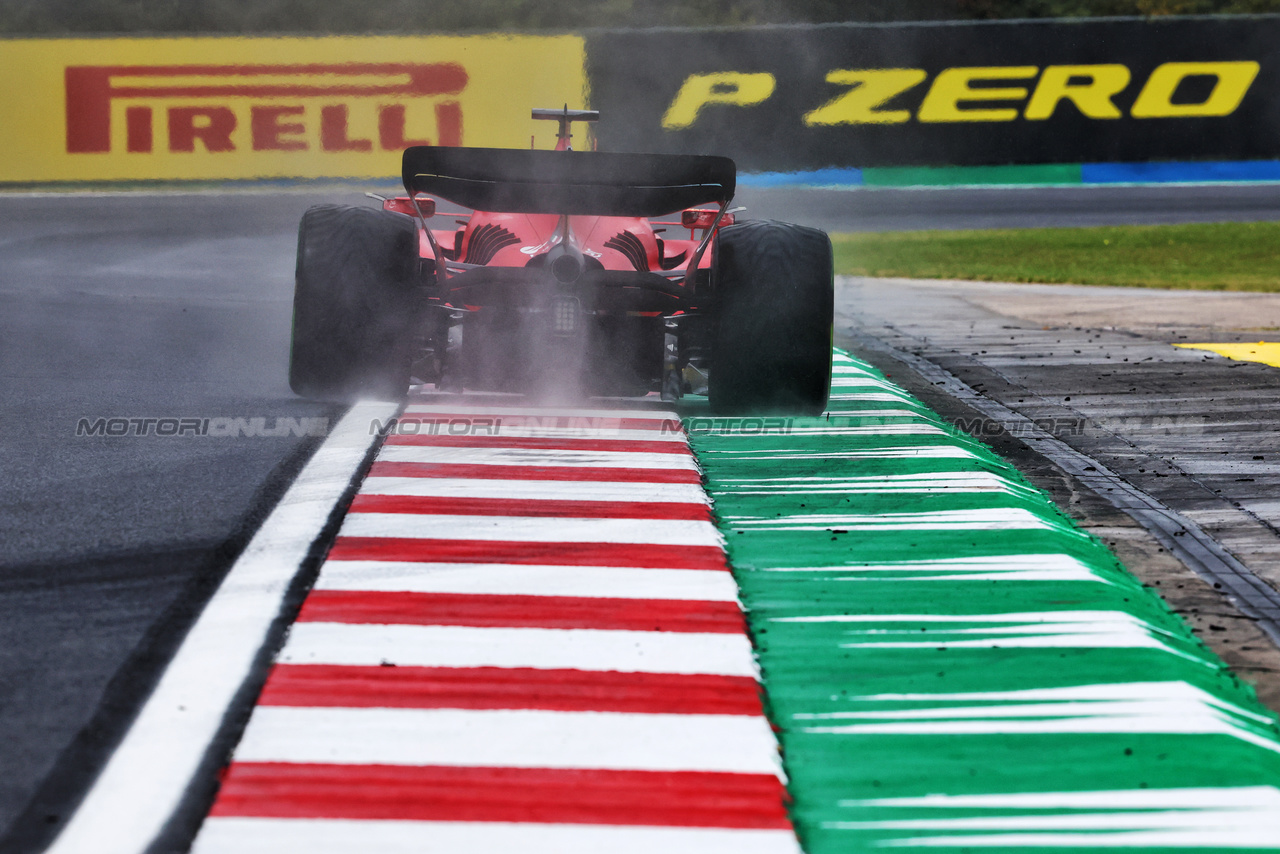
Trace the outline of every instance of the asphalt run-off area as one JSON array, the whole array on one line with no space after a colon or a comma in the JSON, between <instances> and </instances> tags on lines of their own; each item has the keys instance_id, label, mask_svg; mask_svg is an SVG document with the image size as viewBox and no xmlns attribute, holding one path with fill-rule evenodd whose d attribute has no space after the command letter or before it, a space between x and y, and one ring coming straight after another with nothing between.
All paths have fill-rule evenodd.
<instances>
[{"instance_id":1,"label":"asphalt run-off area","mask_svg":"<svg viewBox=\"0 0 1280 854\"><path fill-rule=\"evenodd\" d=\"M714 419L695 398L674 408L645 400L547 412L500 400L417 391L407 404L345 408L297 400L285 383L295 227L306 206L356 193L331 192L4 195L0 320L6 399L0 683L10 687L0 717L13 737L0 746L0 849L7 851L855 851L876 849L1268 851L1280 849L1280 584L1275 420L1277 369L1223 345L1256 345L1280 328L1280 302L1273 295L850 279L838 280L832 401L822 418ZM742 191L750 215L811 222L833 230L1064 223L1274 219L1275 188L1263 187Z\"/></svg>"}]
</instances>

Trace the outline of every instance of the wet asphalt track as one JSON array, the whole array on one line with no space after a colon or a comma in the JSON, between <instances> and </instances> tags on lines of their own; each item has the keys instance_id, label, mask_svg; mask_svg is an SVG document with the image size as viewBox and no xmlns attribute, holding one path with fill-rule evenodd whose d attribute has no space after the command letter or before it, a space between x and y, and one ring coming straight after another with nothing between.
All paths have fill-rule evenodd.
<instances>
[{"instance_id":1,"label":"wet asphalt track","mask_svg":"<svg viewBox=\"0 0 1280 854\"><path fill-rule=\"evenodd\" d=\"M359 200L358 192L0 197L0 372L4 398L0 431L0 726L8 735L0 743L0 851L34 851L57 830L130 720L191 621L262 516L306 457L315 440L297 437L75 436L80 418L266 418L337 418L337 408L294 399L285 379L296 222L310 203ZM845 191L745 190L738 196L752 217L792 220L838 230L1280 219L1280 187Z\"/></svg>"},{"instance_id":2,"label":"wet asphalt track","mask_svg":"<svg viewBox=\"0 0 1280 854\"><path fill-rule=\"evenodd\" d=\"M306 453L310 442L294 438L76 437L80 417L325 417L334 408L293 399L284 374L288 343L294 228L310 197L243 196L0 197L0 363L3 373L2 472L0 540L0 717L9 736L0 742L0 825L8 851L33 850L34 838L58 826L72 794L83 789L202 603Z\"/></svg>"}]
</instances>

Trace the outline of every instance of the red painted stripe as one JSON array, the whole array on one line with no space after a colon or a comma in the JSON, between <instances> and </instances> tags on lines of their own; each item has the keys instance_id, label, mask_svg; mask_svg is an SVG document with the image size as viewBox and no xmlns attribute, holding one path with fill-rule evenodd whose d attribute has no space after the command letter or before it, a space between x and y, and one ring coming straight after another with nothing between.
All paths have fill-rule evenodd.
<instances>
[{"instance_id":1,"label":"red painted stripe","mask_svg":"<svg viewBox=\"0 0 1280 854\"><path fill-rule=\"evenodd\" d=\"M649 568L727 570L725 553L717 546L652 545L619 543L562 543L519 541L455 540L379 537L339 537L328 554L328 560L377 560L454 563L499 563L524 565L615 566Z\"/></svg>"},{"instance_id":2,"label":"red painted stripe","mask_svg":"<svg viewBox=\"0 0 1280 854\"><path fill-rule=\"evenodd\" d=\"M522 466L401 462L378 461L372 465L369 476L382 477L434 477L525 480L668 483L701 483L700 473L694 469L581 467L575 466Z\"/></svg>"},{"instance_id":3,"label":"red painted stripe","mask_svg":"<svg viewBox=\"0 0 1280 854\"><path fill-rule=\"evenodd\" d=\"M744 620L736 602L514 595L493 595L331 590L313 590L304 602L296 621L333 623L430 625L723 633L745 633Z\"/></svg>"},{"instance_id":4,"label":"red painted stripe","mask_svg":"<svg viewBox=\"0 0 1280 854\"><path fill-rule=\"evenodd\" d=\"M375 495L358 494L348 512L427 514L576 518L616 518L658 520L685 520L712 521L709 505L699 503L599 501L548 499L507 499L493 498Z\"/></svg>"},{"instance_id":5,"label":"red painted stripe","mask_svg":"<svg viewBox=\"0 0 1280 854\"><path fill-rule=\"evenodd\" d=\"M450 435L408 435L394 434L387 437L385 444L407 446L456 447L476 447L530 450L557 450L572 451L689 454L688 446L682 441L630 439L563 438L471 435L458 436Z\"/></svg>"},{"instance_id":6,"label":"red painted stripe","mask_svg":"<svg viewBox=\"0 0 1280 854\"><path fill-rule=\"evenodd\" d=\"M758 684L752 677L488 667L461 668L276 664L257 703L266 706L376 708L525 709L656 714L709 714L763 716Z\"/></svg>"},{"instance_id":7,"label":"red painted stripe","mask_svg":"<svg viewBox=\"0 0 1280 854\"><path fill-rule=\"evenodd\" d=\"M415 429L405 425L442 425L444 434L448 434L451 422L458 434L494 429L500 433L503 429L518 428L563 429L590 431L638 430L683 435L683 427L678 419L623 417L619 418L596 416L486 414L474 412L407 411L397 419L397 430L392 433L404 435L403 431Z\"/></svg>"},{"instance_id":8,"label":"red painted stripe","mask_svg":"<svg viewBox=\"0 0 1280 854\"><path fill-rule=\"evenodd\" d=\"M590 430L597 430L604 434L614 430L640 430L667 435L685 435L685 429L678 419L644 419L603 417L574 415L484 415L477 412L417 412L407 411L397 419L397 429L389 433L411 435L415 429L425 434L434 429L437 433L450 434L457 435L475 433L483 434L486 429L500 432L515 428L527 429L580 430L585 434Z\"/></svg>"},{"instance_id":9,"label":"red painted stripe","mask_svg":"<svg viewBox=\"0 0 1280 854\"><path fill-rule=\"evenodd\" d=\"M210 815L214 817L243 817L589 824L615 825L790 829L784 805L786 794L780 781L771 775L712 772L676 772L423 766L337 765L238 762L230 765Z\"/></svg>"}]
</instances>

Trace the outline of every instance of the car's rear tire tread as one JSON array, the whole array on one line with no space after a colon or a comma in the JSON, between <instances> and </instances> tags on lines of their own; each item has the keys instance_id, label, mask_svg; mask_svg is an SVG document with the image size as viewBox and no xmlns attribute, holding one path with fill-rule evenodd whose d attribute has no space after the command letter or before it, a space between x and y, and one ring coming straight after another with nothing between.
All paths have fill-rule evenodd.
<instances>
[{"instance_id":1,"label":"car's rear tire tread","mask_svg":"<svg viewBox=\"0 0 1280 854\"><path fill-rule=\"evenodd\" d=\"M832 248L828 236L818 229L772 221L749 221L721 228L716 239L714 269L717 318L708 389L711 408L721 414L790 413L816 415L825 410L830 389L833 306L834 301Z\"/></svg>"},{"instance_id":2,"label":"car's rear tire tread","mask_svg":"<svg viewBox=\"0 0 1280 854\"><path fill-rule=\"evenodd\" d=\"M419 308L415 289L418 260L413 222L402 215L365 207L323 205L310 208L302 217L299 232L289 383L295 392L309 398L348 401L360 399L401 399L407 390Z\"/></svg>"}]
</instances>

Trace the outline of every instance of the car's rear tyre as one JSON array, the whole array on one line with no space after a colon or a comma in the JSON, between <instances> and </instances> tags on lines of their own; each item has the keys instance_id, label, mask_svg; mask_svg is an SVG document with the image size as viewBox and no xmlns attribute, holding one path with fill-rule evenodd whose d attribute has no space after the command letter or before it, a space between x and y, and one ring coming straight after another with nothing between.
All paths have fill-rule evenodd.
<instances>
[{"instance_id":1,"label":"car's rear tyre","mask_svg":"<svg viewBox=\"0 0 1280 854\"><path fill-rule=\"evenodd\" d=\"M714 285L718 309L708 384L709 404L717 413L741 415L770 413L821 414L827 403L830 385L833 308L833 260L830 240L822 230L773 221L751 221L724 227L718 232L714 268Z\"/></svg>"},{"instance_id":2,"label":"car's rear tyre","mask_svg":"<svg viewBox=\"0 0 1280 854\"><path fill-rule=\"evenodd\" d=\"M349 401L360 399L396 400L406 395L420 309L415 292L418 258L413 221L401 215L365 207L322 205L309 208L300 221L289 379L292 390L308 398Z\"/></svg>"}]
</instances>

